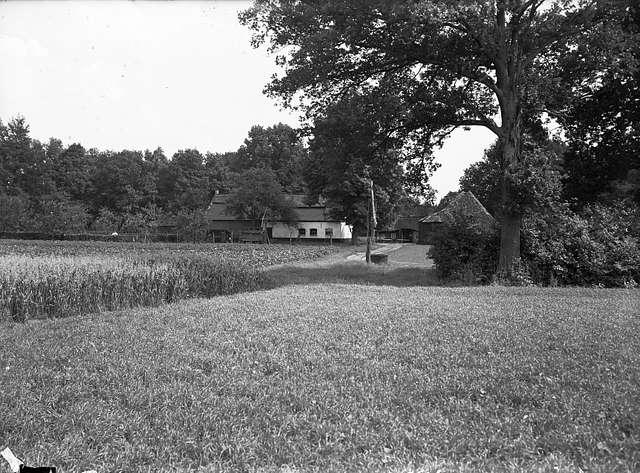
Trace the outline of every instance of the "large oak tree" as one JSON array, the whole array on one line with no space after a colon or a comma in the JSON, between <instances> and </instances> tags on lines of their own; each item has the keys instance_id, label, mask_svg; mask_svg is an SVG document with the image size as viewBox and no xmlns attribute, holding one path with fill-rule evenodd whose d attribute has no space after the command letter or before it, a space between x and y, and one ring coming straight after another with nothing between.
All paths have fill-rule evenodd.
<instances>
[{"instance_id":1,"label":"large oak tree","mask_svg":"<svg viewBox=\"0 0 640 473\"><path fill-rule=\"evenodd\" d=\"M509 273L520 255L520 232L523 210L517 198L524 116L530 120L563 111L571 90L561 89L557 66L563 57L585 49L581 41L586 30L600 28L599 7L606 0L256 0L253 7L241 14L240 19L254 31L253 42L255 46L267 43L285 70L267 86L267 92L282 99L285 105L302 107L311 118L347 92L363 88L385 90L402 98L404 105L388 131L426 149L439 143L458 127L482 126L492 131L499 140L501 179L501 240L499 269Z\"/></svg>"}]
</instances>

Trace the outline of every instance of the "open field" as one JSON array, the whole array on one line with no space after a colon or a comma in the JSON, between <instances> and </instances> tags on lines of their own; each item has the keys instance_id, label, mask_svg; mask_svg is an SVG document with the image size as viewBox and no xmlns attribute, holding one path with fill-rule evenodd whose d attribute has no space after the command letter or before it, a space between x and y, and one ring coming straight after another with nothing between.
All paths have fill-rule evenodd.
<instances>
[{"instance_id":1,"label":"open field","mask_svg":"<svg viewBox=\"0 0 640 473\"><path fill-rule=\"evenodd\" d=\"M0 442L31 464L54 464L64 473L94 468L101 472L132 471L269 471L577 471L638 471L640 467L640 293L632 290L402 287L383 286L372 284L297 284L270 290L182 302L153 309L140 309L71 318L2 324L0 332Z\"/></svg>"},{"instance_id":2,"label":"open field","mask_svg":"<svg viewBox=\"0 0 640 473\"><path fill-rule=\"evenodd\" d=\"M0 320L10 318L18 321L36 318L61 317L140 306L153 306L193 297L205 297L254 290L265 286L261 269L274 264L313 260L331 253L333 248L274 245L183 245L161 244L130 244L95 242L32 242L0 240Z\"/></svg>"}]
</instances>

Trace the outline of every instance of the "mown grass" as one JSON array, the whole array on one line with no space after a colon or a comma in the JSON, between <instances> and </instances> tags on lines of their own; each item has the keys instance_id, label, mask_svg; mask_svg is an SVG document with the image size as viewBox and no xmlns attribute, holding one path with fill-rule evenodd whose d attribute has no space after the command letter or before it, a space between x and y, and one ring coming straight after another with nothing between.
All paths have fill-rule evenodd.
<instances>
[{"instance_id":1,"label":"mown grass","mask_svg":"<svg viewBox=\"0 0 640 473\"><path fill-rule=\"evenodd\" d=\"M0 334L0 442L31 463L54 464L66 473L95 467L99 472L134 471L434 471L637 471L640 467L640 347L637 290L397 287L353 285L306 285L180 303L151 310L142 309L84 317L3 324Z\"/></svg>"},{"instance_id":2,"label":"mown grass","mask_svg":"<svg viewBox=\"0 0 640 473\"><path fill-rule=\"evenodd\" d=\"M333 250L327 248L254 245L211 245L121 244L88 242L29 242L1 241L0 246L0 320L8 318L19 321L35 318L52 318L141 306L153 306L193 297L206 297L254 290L265 285L262 268L277 263L284 263L301 259L308 260L323 256Z\"/></svg>"}]
</instances>

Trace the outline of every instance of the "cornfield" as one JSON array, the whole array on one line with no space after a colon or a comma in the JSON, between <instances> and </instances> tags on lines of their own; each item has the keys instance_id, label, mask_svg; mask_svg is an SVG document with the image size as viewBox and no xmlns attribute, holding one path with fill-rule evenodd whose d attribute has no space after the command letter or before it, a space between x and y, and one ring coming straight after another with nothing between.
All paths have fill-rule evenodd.
<instances>
[{"instance_id":1,"label":"cornfield","mask_svg":"<svg viewBox=\"0 0 640 473\"><path fill-rule=\"evenodd\" d=\"M141 306L154 306L192 297L208 297L253 290L263 287L265 279L260 268L274 264L321 256L329 251L325 248L313 247L290 247L239 245L166 246L162 245L83 244L78 245L43 242L1 242L0 247L0 320L9 318L18 321L39 318L54 318Z\"/></svg>"}]
</instances>

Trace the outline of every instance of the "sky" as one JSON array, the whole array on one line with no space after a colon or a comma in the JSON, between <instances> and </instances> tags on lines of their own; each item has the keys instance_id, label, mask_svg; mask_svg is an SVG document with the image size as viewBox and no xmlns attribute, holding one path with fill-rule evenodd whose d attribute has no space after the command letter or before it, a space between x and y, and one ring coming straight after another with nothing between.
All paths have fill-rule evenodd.
<instances>
[{"instance_id":1,"label":"sky","mask_svg":"<svg viewBox=\"0 0 640 473\"><path fill-rule=\"evenodd\" d=\"M60 138L65 145L78 142L88 149L114 150L129 149L141 150L162 147L168 157L180 149L195 148L203 152L237 151L253 125L270 126L280 122L295 126L299 123L297 116L279 106L276 101L263 95L262 91L277 67L265 48L253 49L250 44L250 31L239 23L236 14L250 5L250 1L103 1L18 1L0 2L0 118L4 123L21 114L30 126L32 137L46 142L50 137ZM477 128L470 131L457 131L435 155L442 166L429 180L440 196L458 188L458 180L466 167L482 158L484 150L495 140L488 130Z\"/></svg>"}]
</instances>

